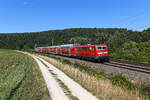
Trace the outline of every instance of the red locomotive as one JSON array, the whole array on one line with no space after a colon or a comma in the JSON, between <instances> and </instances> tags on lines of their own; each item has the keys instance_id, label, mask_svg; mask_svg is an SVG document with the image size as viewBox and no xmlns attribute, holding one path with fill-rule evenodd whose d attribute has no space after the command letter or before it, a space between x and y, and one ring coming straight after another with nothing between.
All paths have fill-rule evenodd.
<instances>
[{"instance_id":1,"label":"red locomotive","mask_svg":"<svg viewBox=\"0 0 150 100\"><path fill-rule=\"evenodd\" d=\"M53 46L43 47L39 47L34 49L35 52L45 53L49 53L63 55L76 57L80 59L86 59L94 61L102 62L105 61L109 61L108 50L108 48L106 44L92 45L88 45L72 44L66 44L68 45Z\"/></svg>"},{"instance_id":2,"label":"red locomotive","mask_svg":"<svg viewBox=\"0 0 150 100\"><path fill-rule=\"evenodd\" d=\"M98 44L100 45L86 45L77 47L77 53L78 51L77 56L77 57L81 59L87 59L101 62L102 61L109 61L108 53L108 49L107 45L103 44Z\"/></svg>"}]
</instances>

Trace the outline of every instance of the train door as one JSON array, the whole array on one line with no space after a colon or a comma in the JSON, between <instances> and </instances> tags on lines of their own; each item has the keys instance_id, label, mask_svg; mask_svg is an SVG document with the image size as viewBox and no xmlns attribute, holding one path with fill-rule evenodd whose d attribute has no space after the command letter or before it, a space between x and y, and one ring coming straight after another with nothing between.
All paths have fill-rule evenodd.
<instances>
[{"instance_id":1,"label":"train door","mask_svg":"<svg viewBox=\"0 0 150 100\"><path fill-rule=\"evenodd\" d=\"M56 54L58 54L58 48L56 46Z\"/></svg>"},{"instance_id":2,"label":"train door","mask_svg":"<svg viewBox=\"0 0 150 100\"><path fill-rule=\"evenodd\" d=\"M71 47L71 53L69 54L74 55L74 49L75 48Z\"/></svg>"},{"instance_id":3,"label":"train door","mask_svg":"<svg viewBox=\"0 0 150 100\"><path fill-rule=\"evenodd\" d=\"M91 56L95 56L95 47L93 46L94 47L90 47L92 48L91 52Z\"/></svg>"}]
</instances>

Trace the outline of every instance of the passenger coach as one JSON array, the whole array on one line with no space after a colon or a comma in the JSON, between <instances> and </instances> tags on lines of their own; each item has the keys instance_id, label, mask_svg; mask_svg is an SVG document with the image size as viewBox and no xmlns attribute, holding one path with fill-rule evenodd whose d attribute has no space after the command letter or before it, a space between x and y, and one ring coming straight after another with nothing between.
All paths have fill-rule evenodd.
<instances>
[{"instance_id":1,"label":"passenger coach","mask_svg":"<svg viewBox=\"0 0 150 100\"><path fill-rule=\"evenodd\" d=\"M75 56L76 56L77 52L77 48L76 50L77 46L80 46L80 44L68 44L66 45L62 45L60 46L61 54L62 55Z\"/></svg>"}]
</instances>

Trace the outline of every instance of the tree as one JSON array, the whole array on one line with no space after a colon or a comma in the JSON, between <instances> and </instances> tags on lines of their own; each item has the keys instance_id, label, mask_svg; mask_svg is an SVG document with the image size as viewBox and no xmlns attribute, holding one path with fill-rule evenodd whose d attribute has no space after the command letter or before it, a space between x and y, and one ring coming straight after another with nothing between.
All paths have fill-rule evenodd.
<instances>
[{"instance_id":1,"label":"tree","mask_svg":"<svg viewBox=\"0 0 150 100\"><path fill-rule=\"evenodd\" d=\"M138 47L137 48L137 43L132 41L130 41L125 43L124 43L123 47L124 57L127 59L138 58L141 54Z\"/></svg>"}]
</instances>

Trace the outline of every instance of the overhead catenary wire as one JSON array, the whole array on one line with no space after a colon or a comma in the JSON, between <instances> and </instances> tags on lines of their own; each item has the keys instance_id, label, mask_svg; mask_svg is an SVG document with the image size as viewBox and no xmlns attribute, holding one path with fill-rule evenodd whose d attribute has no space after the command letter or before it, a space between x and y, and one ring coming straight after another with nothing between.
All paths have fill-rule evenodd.
<instances>
[{"instance_id":1,"label":"overhead catenary wire","mask_svg":"<svg viewBox=\"0 0 150 100\"><path fill-rule=\"evenodd\" d=\"M150 12L150 9L147 9L139 13L132 16L126 17L128 18L122 19L120 22L122 23L117 25L118 26L122 26L120 27L125 26L126 26L126 28L136 29L136 30L149 27L149 25L139 26L136 25L134 28L133 25L135 22L135 21L139 21L139 19L137 18L141 17L146 14ZM127 23L125 23L126 20ZM128 22L129 21L131 22ZM130 27L131 26L133 27Z\"/></svg>"}]
</instances>

